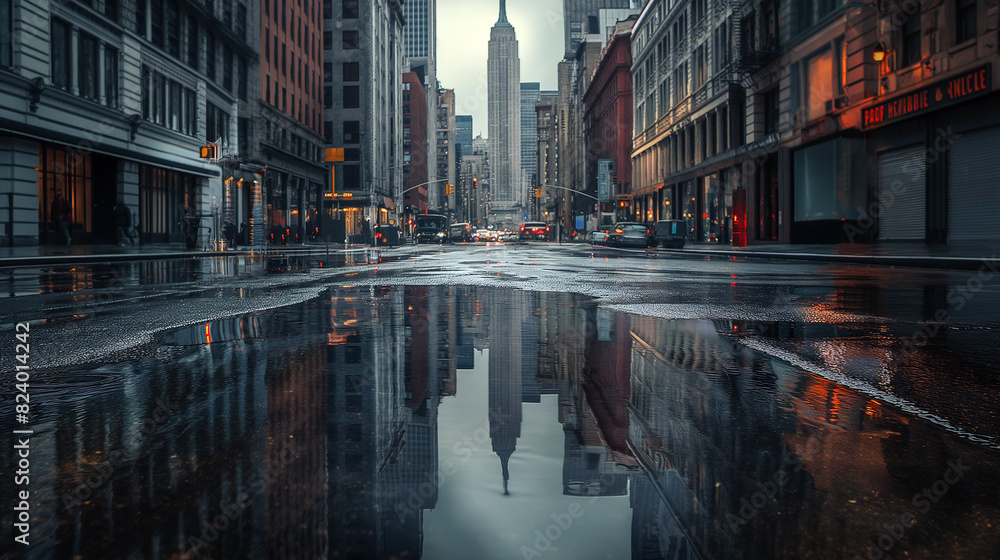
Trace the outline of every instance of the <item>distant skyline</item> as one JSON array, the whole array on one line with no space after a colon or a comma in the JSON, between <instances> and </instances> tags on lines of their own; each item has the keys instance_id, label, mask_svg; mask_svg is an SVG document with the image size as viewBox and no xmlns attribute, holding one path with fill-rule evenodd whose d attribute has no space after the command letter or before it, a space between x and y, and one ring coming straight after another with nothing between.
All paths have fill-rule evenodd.
<instances>
[{"instance_id":1,"label":"distant skyline","mask_svg":"<svg viewBox=\"0 0 1000 560\"><path fill-rule=\"evenodd\" d=\"M473 115L473 135L487 136L488 113L486 92L487 76L487 50L491 28L499 17L499 0L438 0L438 34L437 73L442 87L456 90L456 114ZM543 90L557 88L556 68L564 53L564 30L562 12L562 0L506 0L508 20L515 29L519 45L521 82L539 82Z\"/></svg>"}]
</instances>

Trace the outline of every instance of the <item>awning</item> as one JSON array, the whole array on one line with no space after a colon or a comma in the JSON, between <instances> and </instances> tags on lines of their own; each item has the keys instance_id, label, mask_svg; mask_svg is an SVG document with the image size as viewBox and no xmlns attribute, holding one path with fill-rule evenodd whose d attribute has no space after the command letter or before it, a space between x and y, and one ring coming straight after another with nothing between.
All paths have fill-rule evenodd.
<instances>
[{"instance_id":1,"label":"awning","mask_svg":"<svg viewBox=\"0 0 1000 560\"><path fill-rule=\"evenodd\" d=\"M656 192L656 191L664 186L664 183L660 183L648 186L630 193L632 197L645 196Z\"/></svg>"}]
</instances>

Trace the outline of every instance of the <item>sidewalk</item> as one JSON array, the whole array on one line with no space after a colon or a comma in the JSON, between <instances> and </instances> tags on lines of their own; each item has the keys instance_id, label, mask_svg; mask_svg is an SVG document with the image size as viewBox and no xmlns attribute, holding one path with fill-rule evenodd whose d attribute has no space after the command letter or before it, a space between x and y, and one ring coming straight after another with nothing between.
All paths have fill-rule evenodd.
<instances>
[{"instance_id":1,"label":"sidewalk","mask_svg":"<svg viewBox=\"0 0 1000 560\"><path fill-rule=\"evenodd\" d=\"M799 245L783 244L756 245L740 248L723 245L706 243L688 244L683 250L669 249L664 250L727 257L746 257L833 262L837 263L967 270L978 270L991 265L997 266L997 256L1000 251L1000 242L976 242L937 244L895 242L868 244Z\"/></svg>"},{"instance_id":2,"label":"sidewalk","mask_svg":"<svg viewBox=\"0 0 1000 560\"><path fill-rule=\"evenodd\" d=\"M64 246L52 245L9 247L0 247L0 267L29 266L38 266L167 259L236 256L258 254L263 250L259 245L252 247L246 246L225 251L205 250L188 250L179 244L172 244L150 244L137 247L121 247L117 245L92 245ZM322 254L369 250L371 246L365 245L323 244L315 245L266 246L263 249L267 254L310 253Z\"/></svg>"}]
</instances>

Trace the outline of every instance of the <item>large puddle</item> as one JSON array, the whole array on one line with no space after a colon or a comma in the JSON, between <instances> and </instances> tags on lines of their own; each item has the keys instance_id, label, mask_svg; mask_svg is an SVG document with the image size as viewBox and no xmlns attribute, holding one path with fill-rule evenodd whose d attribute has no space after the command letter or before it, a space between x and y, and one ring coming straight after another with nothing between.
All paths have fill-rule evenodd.
<instances>
[{"instance_id":1,"label":"large puddle","mask_svg":"<svg viewBox=\"0 0 1000 560\"><path fill-rule=\"evenodd\" d=\"M607 311L581 296L484 288L422 287L332 288L305 303L171 330L157 335L154 352L130 362L54 373L32 384L30 548L16 547L16 557L65 559L292 558L599 559L1000 558L1000 452L884 402L741 344L729 322L659 319ZM13 505L0 512L0 535L9 551L15 535ZM2 472L16 471L14 453L3 453ZM2 477L3 496L15 496L14 477Z\"/></svg>"}]
</instances>

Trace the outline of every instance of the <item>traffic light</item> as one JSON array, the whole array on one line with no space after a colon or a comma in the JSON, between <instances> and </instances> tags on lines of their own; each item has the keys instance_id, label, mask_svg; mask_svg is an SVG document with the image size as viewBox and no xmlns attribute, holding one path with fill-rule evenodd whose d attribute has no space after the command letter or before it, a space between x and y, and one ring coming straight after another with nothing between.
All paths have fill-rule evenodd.
<instances>
[{"instance_id":1,"label":"traffic light","mask_svg":"<svg viewBox=\"0 0 1000 560\"><path fill-rule=\"evenodd\" d=\"M473 189L477 189L478 187L478 180L477 178L473 178Z\"/></svg>"},{"instance_id":2,"label":"traffic light","mask_svg":"<svg viewBox=\"0 0 1000 560\"><path fill-rule=\"evenodd\" d=\"M450 195L454 193L454 188L452 184L450 184L446 183L445 188L445 193L446 195Z\"/></svg>"},{"instance_id":3,"label":"traffic light","mask_svg":"<svg viewBox=\"0 0 1000 560\"><path fill-rule=\"evenodd\" d=\"M535 191L534 196L537 198L541 198L542 194L541 193L541 188L536 188Z\"/></svg>"},{"instance_id":4,"label":"traffic light","mask_svg":"<svg viewBox=\"0 0 1000 560\"><path fill-rule=\"evenodd\" d=\"M210 143L205 145L200 148L200 157L204 159L218 159L219 155L218 156L219 145L214 143Z\"/></svg>"}]
</instances>

